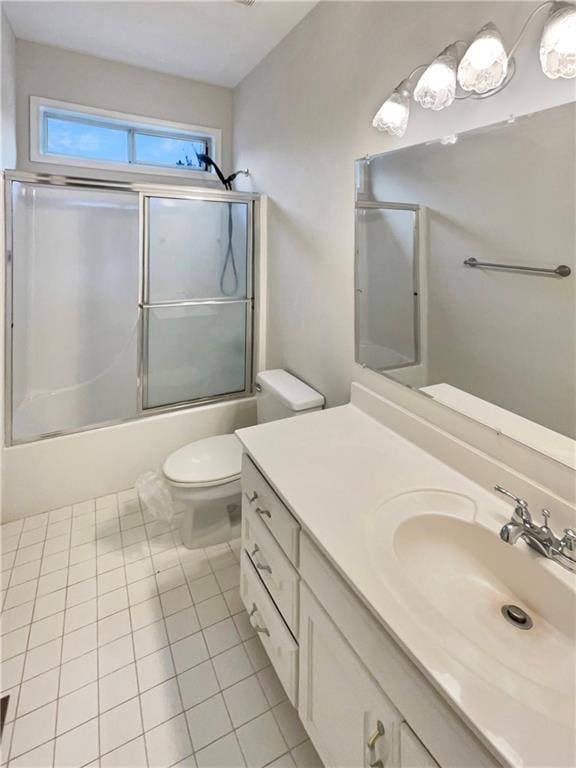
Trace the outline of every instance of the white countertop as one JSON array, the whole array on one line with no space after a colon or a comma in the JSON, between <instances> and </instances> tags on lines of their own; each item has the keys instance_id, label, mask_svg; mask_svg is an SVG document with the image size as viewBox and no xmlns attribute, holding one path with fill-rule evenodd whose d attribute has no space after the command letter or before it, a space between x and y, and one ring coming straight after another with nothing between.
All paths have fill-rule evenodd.
<instances>
[{"instance_id":1,"label":"white countertop","mask_svg":"<svg viewBox=\"0 0 576 768\"><path fill-rule=\"evenodd\" d=\"M470 496L494 517L496 534L499 526L510 519L511 506L389 429L352 404L240 430L236 433L251 456L303 527L372 612L395 638L436 688L463 718L488 749L505 765L574 768L574 698L570 694L564 697L528 679L520 678L520 692L514 683L507 691L476 674L472 664L466 665L454 657L434 636L427 632L374 570L367 555L365 517L386 499L403 492L420 489L448 490ZM566 658L566 676L574 675L574 659ZM545 667L547 659L537 660Z\"/></svg>"}]
</instances>

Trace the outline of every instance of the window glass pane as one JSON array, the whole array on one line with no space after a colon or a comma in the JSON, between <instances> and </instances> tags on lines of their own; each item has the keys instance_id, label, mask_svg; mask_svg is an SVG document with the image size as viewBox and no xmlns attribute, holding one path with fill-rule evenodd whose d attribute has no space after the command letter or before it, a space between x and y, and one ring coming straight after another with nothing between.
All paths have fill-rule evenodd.
<instances>
[{"instance_id":1,"label":"window glass pane","mask_svg":"<svg viewBox=\"0 0 576 768\"><path fill-rule=\"evenodd\" d=\"M207 147L205 140L191 140L135 132L135 162L139 163L181 167L193 170L204 170L204 166L198 161L197 154L206 153Z\"/></svg>"},{"instance_id":2,"label":"window glass pane","mask_svg":"<svg viewBox=\"0 0 576 768\"><path fill-rule=\"evenodd\" d=\"M151 302L157 302L228 297L246 297L246 272L248 237L248 205L244 203L226 203L211 201L163 198L149 198L149 297Z\"/></svg>"},{"instance_id":3,"label":"window glass pane","mask_svg":"<svg viewBox=\"0 0 576 768\"><path fill-rule=\"evenodd\" d=\"M126 129L109 127L81 121L69 120L48 115L46 119L46 131L44 153L65 155L90 159L118 162L128 162L128 133Z\"/></svg>"},{"instance_id":4,"label":"window glass pane","mask_svg":"<svg viewBox=\"0 0 576 768\"><path fill-rule=\"evenodd\" d=\"M246 331L247 305L243 302L155 308L146 310L148 317L148 354L146 398L145 408L244 391L245 385Z\"/></svg>"}]
</instances>

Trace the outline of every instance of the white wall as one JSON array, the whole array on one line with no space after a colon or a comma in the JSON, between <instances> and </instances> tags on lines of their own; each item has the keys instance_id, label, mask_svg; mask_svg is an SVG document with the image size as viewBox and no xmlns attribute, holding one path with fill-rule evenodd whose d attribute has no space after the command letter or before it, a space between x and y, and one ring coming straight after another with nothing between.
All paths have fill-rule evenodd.
<instances>
[{"instance_id":1,"label":"white wall","mask_svg":"<svg viewBox=\"0 0 576 768\"><path fill-rule=\"evenodd\" d=\"M1 112L0 131L0 170L15 167L16 159L16 106L15 83L15 57L16 43L14 35L5 13L0 7L0 103Z\"/></svg>"},{"instance_id":2,"label":"white wall","mask_svg":"<svg viewBox=\"0 0 576 768\"><path fill-rule=\"evenodd\" d=\"M327 2L319 4L234 91L234 148L236 165L251 167L251 180L241 182L270 196L268 362L273 367L286 367L326 394L330 406L347 401L353 368L353 301L354 159L486 124L574 99L575 81L551 81L541 73L537 55L540 24L536 23L518 51L518 75L508 88L491 99L460 102L439 114L415 109L406 136L400 142L371 128L372 117L388 93L416 66L431 59L452 40L471 37L486 21L495 20L510 46L534 3L448 2Z\"/></svg>"},{"instance_id":3,"label":"white wall","mask_svg":"<svg viewBox=\"0 0 576 768\"><path fill-rule=\"evenodd\" d=\"M142 182L191 184L180 176L167 177L91 170L88 175L79 168L29 161L29 96L38 96L165 120L218 128L222 129L222 163L225 169L231 168L232 116L232 90L207 84L41 44L16 40L17 81L16 88L17 114L17 168L25 171L120 179L137 179Z\"/></svg>"}]
</instances>

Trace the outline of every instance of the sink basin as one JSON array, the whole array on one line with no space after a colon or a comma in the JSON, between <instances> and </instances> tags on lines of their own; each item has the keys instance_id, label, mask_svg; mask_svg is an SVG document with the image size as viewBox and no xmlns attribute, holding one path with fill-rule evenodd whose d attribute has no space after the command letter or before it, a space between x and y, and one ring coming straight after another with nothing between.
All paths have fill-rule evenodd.
<instances>
[{"instance_id":1,"label":"sink basin","mask_svg":"<svg viewBox=\"0 0 576 768\"><path fill-rule=\"evenodd\" d=\"M382 580L431 640L492 685L501 686L518 695L529 695L524 686L541 689L536 698L546 707L546 690L550 695L549 704L559 696L573 698L576 659L574 651L575 637L576 599L570 581L553 571L560 566L543 567L543 559L520 543L511 546L501 541L498 534L502 522L499 517L480 512L472 499L459 494L437 490L424 490L400 495L381 504L367 519L367 543L371 564ZM518 606L532 618L533 626L527 631L507 621L500 610L507 604Z\"/></svg>"}]
</instances>

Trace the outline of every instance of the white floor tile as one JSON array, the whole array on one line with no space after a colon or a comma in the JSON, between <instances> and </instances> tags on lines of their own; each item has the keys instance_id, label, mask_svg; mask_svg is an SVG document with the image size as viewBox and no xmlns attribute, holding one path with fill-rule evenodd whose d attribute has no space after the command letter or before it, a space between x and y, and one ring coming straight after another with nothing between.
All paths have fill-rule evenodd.
<instances>
[{"instance_id":1,"label":"white floor tile","mask_svg":"<svg viewBox=\"0 0 576 768\"><path fill-rule=\"evenodd\" d=\"M69 633L64 636L62 656L62 663L66 662L72 659L94 650L97 646L97 625L95 623Z\"/></svg>"},{"instance_id":2,"label":"white floor tile","mask_svg":"<svg viewBox=\"0 0 576 768\"><path fill-rule=\"evenodd\" d=\"M95 577L94 577L68 587L67 592L67 607L71 607L95 598L97 593L97 582Z\"/></svg>"},{"instance_id":3,"label":"white floor tile","mask_svg":"<svg viewBox=\"0 0 576 768\"><path fill-rule=\"evenodd\" d=\"M195 751L199 750L228 733L232 730L232 724L222 696L219 694L187 710L186 714L193 746Z\"/></svg>"},{"instance_id":4,"label":"white floor tile","mask_svg":"<svg viewBox=\"0 0 576 768\"><path fill-rule=\"evenodd\" d=\"M67 576L68 578L67 570L62 570L54 573L48 574L40 577L38 581L38 588L37 597L50 594L56 591L66 588L67 584Z\"/></svg>"},{"instance_id":5,"label":"white floor tile","mask_svg":"<svg viewBox=\"0 0 576 768\"><path fill-rule=\"evenodd\" d=\"M216 571L232 566L237 565L236 559L232 551L227 543L215 546L207 550L207 556L210 564L213 570Z\"/></svg>"},{"instance_id":6,"label":"white floor tile","mask_svg":"<svg viewBox=\"0 0 576 768\"><path fill-rule=\"evenodd\" d=\"M64 620L64 611L32 623L29 640L29 649L33 648L55 639L63 634Z\"/></svg>"},{"instance_id":7,"label":"white floor tile","mask_svg":"<svg viewBox=\"0 0 576 768\"><path fill-rule=\"evenodd\" d=\"M180 558L186 578L190 583L211 574L211 568L206 554L197 550L185 550L185 552L183 547L180 553Z\"/></svg>"},{"instance_id":8,"label":"white floor tile","mask_svg":"<svg viewBox=\"0 0 576 768\"><path fill-rule=\"evenodd\" d=\"M269 707L267 700L259 684L257 677L254 675L225 690L223 694L233 723L236 728L257 716L267 711Z\"/></svg>"},{"instance_id":9,"label":"white floor tile","mask_svg":"<svg viewBox=\"0 0 576 768\"><path fill-rule=\"evenodd\" d=\"M23 565L42 558L43 546L43 542L32 544L29 546L23 546L23 542L21 542L14 562L15 566Z\"/></svg>"},{"instance_id":10,"label":"white floor tile","mask_svg":"<svg viewBox=\"0 0 576 768\"><path fill-rule=\"evenodd\" d=\"M288 752L283 755L272 762L268 764L267 768L296 768L296 765L293 759L291 754Z\"/></svg>"},{"instance_id":11,"label":"white floor tile","mask_svg":"<svg viewBox=\"0 0 576 768\"><path fill-rule=\"evenodd\" d=\"M70 661L62 665L60 672L60 696L63 696L96 680L98 675L97 652L94 650Z\"/></svg>"},{"instance_id":12,"label":"white floor tile","mask_svg":"<svg viewBox=\"0 0 576 768\"><path fill-rule=\"evenodd\" d=\"M10 579L10 586L15 586L37 578L40 574L41 560L37 560L30 563L14 567Z\"/></svg>"},{"instance_id":13,"label":"white floor tile","mask_svg":"<svg viewBox=\"0 0 576 768\"><path fill-rule=\"evenodd\" d=\"M3 612L0 619L1 629L2 636L3 635L30 623L32 618L34 604L30 602L10 609Z\"/></svg>"},{"instance_id":14,"label":"white floor tile","mask_svg":"<svg viewBox=\"0 0 576 768\"><path fill-rule=\"evenodd\" d=\"M177 676L182 698L184 708L187 709L209 698L219 692L219 686L210 661L206 661Z\"/></svg>"},{"instance_id":15,"label":"white floor tile","mask_svg":"<svg viewBox=\"0 0 576 768\"><path fill-rule=\"evenodd\" d=\"M43 526L45 527L48 523L48 512L34 515L25 518L23 528L22 530L25 531L33 530L39 527Z\"/></svg>"},{"instance_id":16,"label":"white floor tile","mask_svg":"<svg viewBox=\"0 0 576 768\"><path fill-rule=\"evenodd\" d=\"M270 706L273 707L283 701L287 698L286 693L273 667L271 666L259 671L257 675L258 679Z\"/></svg>"},{"instance_id":17,"label":"white floor tile","mask_svg":"<svg viewBox=\"0 0 576 768\"><path fill-rule=\"evenodd\" d=\"M158 621L134 632L133 636L136 658L139 659L164 647L169 643L164 621Z\"/></svg>"},{"instance_id":18,"label":"white floor tile","mask_svg":"<svg viewBox=\"0 0 576 768\"><path fill-rule=\"evenodd\" d=\"M34 530L25 532L22 533L18 544L19 551L34 544L42 543L43 545L46 535L46 527L41 527Z\"/></svg>"},{"instance_id":19,"label":"white floor tile","mask_svg":"<svg viewBox=\"0 0 576 768\"><path fill-rule=\"evenodd\" d=\"M209 657L208 650L202 633L199 632L174 643L171 647L176 672L180 673L208 659Z\"/></svg>"},{"instance_id":20,"label":"white floor tile","mask_svg":"<svg viewBox=\"0 0 576 768\"><path fill-rule=\"evenodd\" d=\"M35 603L34 616L34 621L36 621L61 612L64 611L66 599L66 589L62 589L37 598Z\"/></svg>"},{"instance_id":21,"label":"white floor tile","mask_svg":"<svg viewBox=\"0 0 576 768\"><path fill-rule=\"evenodd\" d=\"M18 715L19 717L55 700L58 696L60 670L57 667L30 680L23 683L20 690L20 695L18 705Z\"/></svg>"},{"instance_id":22,"label":"white floor tile","mask_svg":"<svg viewBox=\"0 0 576 768\"><path fill-rule=\"evenodd\" d=\"M175 672L169 647L167 647L151 654L141 659L136 662L140 689L141 692L145 691L174 676Z\"/></svg>"},{"instance_id":23,"label":"white floor tile","mask_svg":"<svg viewBox=\"0 0 576 768\"><path fill-rule=\"evenodd\" d=\"M36 581L30 581L23 584L9 588L7 591L3 608L5 611L31 601L35 599L36 593Z\"/></svg>"},{"instance_id":24,"label":"white floor tile","mask_svg":"<svg viewBox=\"0 0 576 768\"><path fill-rule=\"evenodd\" d=\"M228 618L203 630L207 645L211 655L216 655L242 642L232 619Z\"/></svg>"},{"instance_id":25,"label":"white floor tile","mask_svg":"<svg viewBox=\"0 0 576 768\"><path fill-rule=\"evenodd\" d=\"M271 713L268 712L238 729L236 733L242 750L244 754L248 768L261 768L285 753L287 748L281 733Z\"/></svg>"},{"instance_id":26,"label":"white floor tile","mask_svg":"<svg viewBox=\"0 0 576 768\"><path fill-rule=\"evenodd\" d=\"M148 766L144 738L145 737L141 736L114 750L101 757L100 764L101 768L145 768Z\"/></svg>"},{"instance_id":27,"label":"white floor tile","mask_svg":"<svg viewBox=\"0 0 576 768\"><path fill-rule=\"evenodd\" d=\"M146 626L159 620L163 617L159 597L155 597L130 607L131 620L133 629L136 630Z\"/></svg>"},{"instance_id":28,"label":"white floor tile","mask_svg":"<svg viewBox=\"0 0 576 768\"><path fill-rule=\"evenodd\" d=\"M207 600L196 604L196 610L200 624L204 628L221 621L227 618L230 614L228 607L222 595L218 595Z\"/></svg>"},{"instance_id":29,"label":"white floor tile","mask_svg":"<svg viewBox=\"0 0 576 768\"><path fill-rule=\"evenodd\" d=\"M71 548L69 562L72 565L92 559L96 557L96 548L94 542L90 542L85 544L77 546Z\"/></svg>"},{"instance_id":30,"label":"white floor tile","mask_svg":"<svg viewBox=\"0 0 576 768\"><path fill-rule=\"evenodd\" d=\"M158 573L156 578L159 592L161 593L170 591L181 585L186 584L186 579L181 565L177 565L173 567Z\"/></svg>"},{"instance_id":31,"label":"white floor tile","mask_svg":"<svg viewBox=\"0 0 576 768\"><path fill-rule=\"evenodd\" d=\"M130 605L135 605L153 598L158 594L156 579L153 575L132 583L128 587L129 601Z\"/></svg>"},{"instance_id":32,"label":"white floor tile","mask_svg":"<svg viewBox=\"0 0 576 768\"><path fill-rule=\"evenodd\" d=\"M134 661L133 643L131 636L125 636L108 644L98 648L99 672L101 677L123 667Z\"/></svg>"},{"instance_id":33,"label":"white floor tile","mask_svg":"<svg viewBox=\"0 0 576 768\"><path fill-rule=\"evenodd\" d=\"M209 746L198 751L195 756L199 768L232 768L242 768L246 765L235 734L231 733L215 742Z\"/></svg>"},{"instance_id":34,"label":"white floor tile","mask_svg":"<svg viewBox=\"0 0 576 768\"><path fill-rule=\"evenodd\" d=\"M192 753L192 747L184 714L178 716L149 731L145 735L150 768L168 768Z\"/></svg>"},{"instance_id":35,"label":"white floor tile","mask_svg":"<svg viewBox=\"0 0 576 768\"><path fill-rule=\"evenodd\" d=\"M126 577L124 567L120 567L97 576L97 591L100 596L118 589L126 585Z\"/></svg>"},{"instance_id":36,"label":"white floor tile","mask_svg":"<svg viewBox=\"0 0 576 768\"><path fill-rule=\"evenodd\" d=\"M10 761L10 768L52 768L54 755L54 741L51 740L33 750L22 755Z\"/></svg>"},{"instance_id":37,"label":"white floor tile","mask_svg":"<svg viewBox=\"0 0 576 768\"><path fill-rule=\"evenodd\" d=\"M324 768L323 764L314 747L310 741L306 741L292 750L291 753L298 768Z\"/></svg>"},{"instance_id":38,"label":"white floor tile","mask_svg":"<svg viewBox=\"0 0 576 768\"><path fill-rule=\"evenodd\" d=\"M47 529L47 540L64 535L69 536L71 531L71 520L62 520L60 521L52 522L48 524Z\"/></svg>"},{"instance_id":39,"label":"white floor tile","mask_svg":"<svg viewBox=\"0 0 576 768\"><path fill-rule=\"evenodd\" d=\"M141 702L144 730L147 731L181 713L183 709L179 688L176 679L173 678L143 693L141 697Z\"/></svg>"},{"instance_id":40,"label":"white floor tile","mask_svg":"<svg viewBox=\"0 0 576 768\"><path fill-rule=\"evenodd\" d=\"M96 560L90 560L90 561L79 563L69 567L68 574L68 584L71 585L96 577Z\"/></svg>"},{"instance_id":41,"label":"white floor tile","mask_svg":"<svg viewBox=\"0 0 576 768\"><path fill-rule=\"evenodd\" d=\"M225 591L237 587L240 582L240 573L237 564L235 564L224 569L215 571L216 579L222 591Z\"/></svg>"},{"instance_id":42,"label":"white floor tile","mask_svg":"<svg viewBox=\"0 0 576 768\"><path fill-rule=\"evenodd\" d=\"M20 684L21 681L25 658L25 654L24 653L7 660L2 660L0 667L0 684L1 690L5 690Z\"/></svg>"},{"instance_id":43,"label":"white floor tile","mask_svg":"<svg viewBox=\"0 0 576 768\"><path fill-rule=\"evenodd\" d=\"M101 753L104 754L116 748L142 734L142 726L139 699L136 697L100 715L100 741Z\"/></svg>"},{"instance_id":44,"label":"white floor tile","mask_svg":"<svg viewBox=\"0 0 576 768\"><path fill-rule=\"evenodd\" d=\"M45 543L43 555L46 557L69 549L70 543L70 534L65 534L56 537L47 539Z\"/></svg>"},{"instance_id":45,"label":"white floor tile","mask_svg":"<svg viewBox=\"0 0 576 768\"><path fill-rule=\"evenodd\" d=\"M62 638L57 639L30 651L26 654L23 679L26 680L31 678L60 665L60 661L62 645Z\"/></svg>"},{"instance_id":46,"label":"white floor tile","mask_svg":"<svg viewBox=\"0 0 576 768\"><path fill-rule=\"evenodd\" d=\"M97 611L96 600L93 599L72 607L66 609L64 628L64 633L67 634L83 627L89 624L95 623L97 618Z\"/></svg>"},{"instance_id":47,"label":"white floor tile","mask_svg":"<svg viewBox=\"0 0 576 768\"><path fill-rule=\"evenodd\" d=\"M59 735L76 727L98 715L98 696L97 683L94 682L69 694L60 698L58 702L57 735Z\"/></svg>"},{"instance_id":48,"label":"white floor tile","mask_svg":"<svg viewBox=\"0 0 576 768\"><path fill-rule=\"evenodd\" d=\"M103 645L131 633L131 627L129 611L126 609L102 619L98 623L98 645Z\"/></svg>"},{"instance_id":49,"label":"white floor tile","mask_svg":"<svg viewBox=\"0 0 576 768\"><path fill-rule=\"evenodd\" d=\"M101 619L128 608L128 593L126 587L121 588L98 597L98 618Z\"/></svg>"},{"instance_id":50,"label":"white floor tile","mask_svg":"<svg viewBox=\"0 0 576 768\"><path fill-rule=\"evenodd\" d=\"M245 641L255 636L255 632L253 627L250 622L247 612L244 610L232 617L242 641Z\"/></svg>"},{"instance_id":51,"label":"white floor tile","mask_svg":"<svg viewBox=\"0 0 576 768\"><path fill-rule=\"evenodd\" d=\"M199 621L195 609L191 607L166 618L166 626L170 642L174 642L196 632L200 629Z\"/></svg>"},{"instance_id":52,"label":"white floor tile","mask_svg":"<svg viewBox=\"0 0 576 768\"><path fill-rule=\"evenodd\" d=\"M67 568L69 564L69 550L63 550L53 554L49 554L43 558L40 570L41 575L47 574Z\"/></svg>"},{"instance_id":53,"label":"white floor tile","mask_svg":"<svg viewBox=\"0 0 576 768\"><path fill-rule=\"evenodd\" d=\"M244 605L240 596L239 588L236 587L223 593L224 598L231 614L237 614L245 610Z\"/></svg>"},{"instance_id":54,"label":"white floor tile","mask_svg":"<svg viewBox=\"0 0 576 768\"><path fill-rule=\"evenodd\" d=\"M250 676L254 673L252 666L244 648L241 644L213 657L212 661L221 689L229 687Z\"/></svg>"},{"instance_id":55,"label":"white floor tile","mask_svg":"<svg viewBox=\"0 0 576 768\"><path fill-rule=\"evenodd\" d=\"M154 569L153 564L150 558L146 558L127 564L125 568L127 580L129 584L153 575L154 573Z\"/></svg>"},{"instance_id":56,"label":"white floor tile","mask_svg":"<svg viewBox=\"0 0 576 768\"><path fill-rule=\"evenodd\" d=\"M56 702L52 702L22 717L17 718L14 724L14 727L11 750L11 757L15 757L23 753L31 750L43 743L53 738L55 734L56 716Z\"/></svg>"},{"instance_id":57,"label":"white floor tile","mask_svg":"<svg viewBox=\"0 0 576 768\"><path fill-rule=\"evenodd\" d=\"M160 597L163 612L165 617L169 616L192 606L192 599L187 585L182 585L172 590L162 593Z\"/></svg>"},{"instance_id":58,"label":"white floor tile","mask_svg":"<svg viewBox=\"0 0 576 768\"><path fill-rule=\"evenodd\" d=\"M56 738L55 759L55 765L59 768L80 768L98 757L99 750L98 741L98 719L96 718Z\"/></svg>"},{"instance_id":59,"label":"white floor tile","mask_svg":"<svg viewBox=\"0 0 576 768\"><path fill-rule=\"evenodd\" d=\"M138 688L135 664L132 663L104 677L100 677L99 684L100 712L103 712L135 697L138 693Z\"/></svg>"},{"instance_id":60,"label":"white floor tile","mask_svg":"<svg viewBox=\"0 0 576 768\"><path fill-rule=\"evenodd\" d=\"M252 664L256 672L263 669L270 664L270 660L259 638L256 636L244 642L244 646Z\"/></svg>"},{"instance_id":61,"label":"white floor tile","mask_svg":"<svg viewBox=\"0 0 576 768\"><path fill-rule=\"evenodd\" d=\"M193 601L197 603L219 594L221 591L214 575L211 574L189 582L190 590Z\"/></svg>"},{"instance_id":62,"label":"white floor tile","mask_svg":"<svg viewBox=\"0 0 576 768\"><path fill-rule=\"evenodd\" d=\"M25 651L27 646L27 642L30 629L30 625L27 625L16 630L7 633L2 636L1 646L2 650L2 656L4 660L8 659Z\"/></svg>"}]
</instances>

